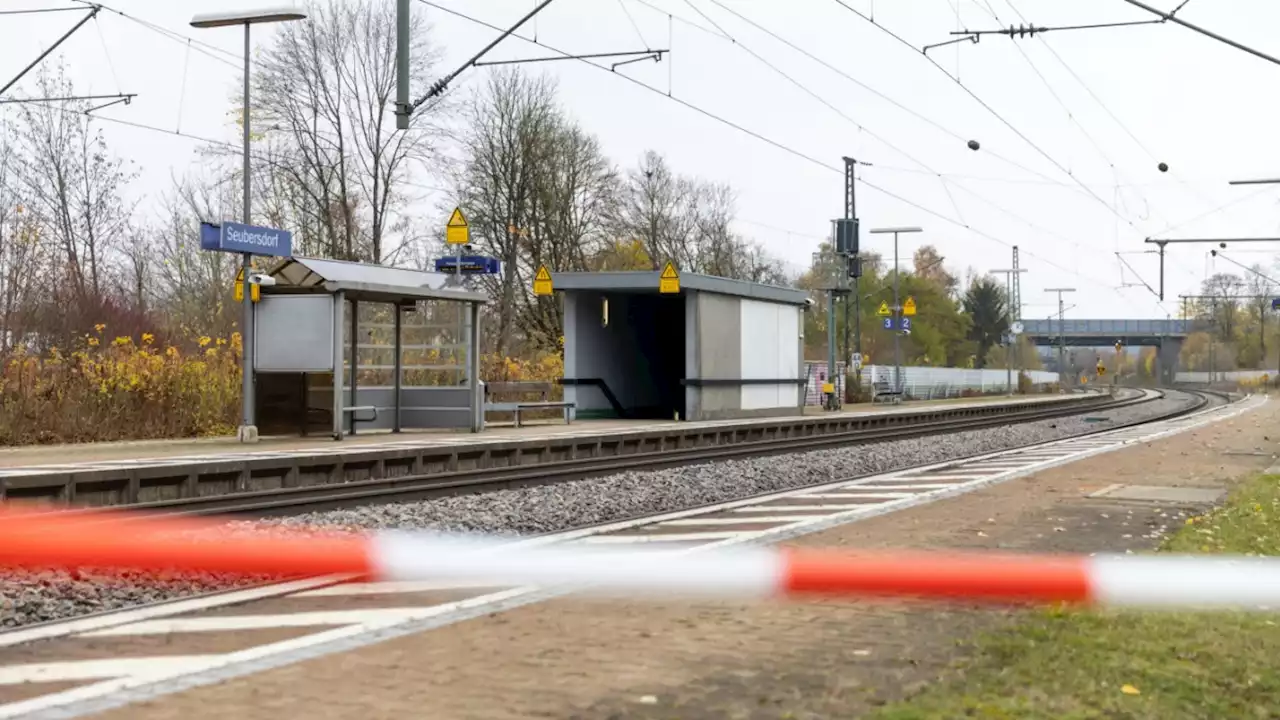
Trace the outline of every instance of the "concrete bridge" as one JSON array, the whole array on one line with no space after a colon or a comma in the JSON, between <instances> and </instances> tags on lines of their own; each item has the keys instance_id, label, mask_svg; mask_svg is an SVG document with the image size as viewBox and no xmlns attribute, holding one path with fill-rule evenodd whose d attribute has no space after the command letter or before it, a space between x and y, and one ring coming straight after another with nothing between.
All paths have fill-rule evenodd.
<instances>
[{"instance_id":1,"label":"concrete bridge","mask_svg":"<svg viewBox=\"0 0 1280 720\"><path fill-rule=\"evenodd\" d=\"M1178 360L1183 343L1191 328L1191 320L1124 320L1067 319L1063 321L1047 320L1023 320L1024 333L1033 345L1055 347L1061 342L1070 347L1112 347L1118 341L1125 347L1157 347L1157 375L1164 383L1172 383L1178 367Z\"/></svg>"}]
</instances>

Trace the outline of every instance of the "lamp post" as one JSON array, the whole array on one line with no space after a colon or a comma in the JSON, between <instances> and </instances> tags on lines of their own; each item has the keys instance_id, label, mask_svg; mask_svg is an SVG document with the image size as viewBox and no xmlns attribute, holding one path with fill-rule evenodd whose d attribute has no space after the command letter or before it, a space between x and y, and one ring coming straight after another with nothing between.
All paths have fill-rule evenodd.
<instances>
[{"instance_id":1,"label":"lamp post","mask_svg":"<svg viewBox=\"0 0 1280 720\"><path fill-rule=\"evenodd\" d=\"M291 7L239 12L202 14L194 17L190 23L192 27L204 29L238 26L244 27L244 67L243 90L243 202L242 220L247 225L251 224L250 97L251 80L250 69L251 52L250 29L252 25L303 20L307 17L305 12ZM256 442L257 438L253 402L253 309L250 283L252 254L244 253L242 257L243 287L242 358L242 422L237 434L240 442Z\"/></svg>"},{"instance_id":2,"label":"lamp post","mask_svg":"<svg viewBox=\"0 0 1280 720\"><path fill-rule=\"evenodd\" d=\"M1016 274L1027 272L1026 268L1017 268L1015 269L996 269L987 271L991 274L1004 274L1006 278L1006 320L1009 340L1006 344L1006 375L1007 391L1009 395L1014 395L1011 359L1013 346L1012 335L1013 309L1012 280Z\"/></svg>"},{"instance_id":3,"label":"lamp post","mask_svg":"<svg viewBox=\"0 0 1280 720\"><path fill-rule=\"evenodd\" d=\"M899 246L898 237L900 233L919 233L924 231L919 227L888 227L869 230L870 234L885 234L892 233L894 237L894 289L893 314L895 326L893 331L895 368L894 389L899 396L902 392L900 335L902 331L901 308L899 297L899 271L898 264L899 260L898 251Z\"/></svg>"},{"instance_id":4,"label":"lamp post","mask_svg":"<svg viewBox=\"0 0 1280 720\"><path fill-rule=\"evenodd\" d=\"M1076 292L1076 288L1048 288L1043 291L1058 294L1059 338L1058 365L1061 383L1067 376L1065 368L1065 311L1063 295L1066 293Z\"/></svg>"}]
</instances>

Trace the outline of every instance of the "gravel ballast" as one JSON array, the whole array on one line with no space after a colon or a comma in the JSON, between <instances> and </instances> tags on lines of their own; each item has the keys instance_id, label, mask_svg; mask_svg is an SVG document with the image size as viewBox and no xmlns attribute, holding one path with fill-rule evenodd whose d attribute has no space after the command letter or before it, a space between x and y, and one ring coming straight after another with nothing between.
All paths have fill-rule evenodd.
<instances>
[{"instance_id":1,"label":"gravel ballast","mask_svg":"<svg viewBox=\"0 0 1280 720\"><path fill-rule=\"evenodd\" d=\"M267 527L355 529L419 529L517 534L537 534L679 510L754 495L895 470L1059 439L1174 411L1194 402L1192 396L1172 392L1168 398L1100 414L1109 422L1085 422L1085 415L936 436L640 472L626 472L610 476L554 484L407 503L368 506L252 522L235 522L235 527ZM0 573L0 628L17 627L260 582L265 580L206 575L44 571L23 573Z\"/></svg>"}]
</instances>

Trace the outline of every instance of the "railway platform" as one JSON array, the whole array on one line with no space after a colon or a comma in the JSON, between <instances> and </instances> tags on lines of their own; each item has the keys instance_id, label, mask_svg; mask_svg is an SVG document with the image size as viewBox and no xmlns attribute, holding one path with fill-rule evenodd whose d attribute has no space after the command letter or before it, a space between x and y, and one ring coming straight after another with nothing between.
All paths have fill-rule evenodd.
<instances>
[{"instance_id":1,"label":"railway platform","mask_svg":"<svg viewBox=\"0 0 1280 720\"><path fill-rule=\"evenodd\" d=\"M703 601L603 603L561 596L553 589L509 587L499 583L351 582L318 578L23 630L0 638L0 717L93 717L136 720L219 717L274 718L283 713L317 718L425 716L449 718L603 717L852 717L933 678L957 656L960 638L1001 626L1008 612L916 603ZM1268 467L1275 459L1261 451L1280 408L1257 398L1185 416L1011 450L570 533L546 541L612 545L661 544L677 555L715 546L768 544L839 547L965 548L1083 553L1148 549L1157 542L1153 528L1180 525L1185 513L1199 513L1230 489L1232 478ZM1131 491L1161 488L1160 498Z\"/></svg>"},{"instance_id":2,"label":"railway platform","mask_svg":"<svg viewBox=\"0 0 1280 720\"><path fill-rule=\"evenodd\" d=\"M840 432L873 427L889 427L923 421L992 416L1047 405L1085 404L1101 396L1075 394L1011 398L1005 397L919 402L904 406L826 413L813 409L796 416L688 422L640 420L591 420L568 425L549 424L487 430L482 434L447 431L363 434L337 446L326 438L266 438L250 451L230 438L18 448L0 451L0 491L2 497L92 506L162 503L191 498L452 472L464 472L497 467L520 467L561 461Z\"/></svg>"}]
</instances>

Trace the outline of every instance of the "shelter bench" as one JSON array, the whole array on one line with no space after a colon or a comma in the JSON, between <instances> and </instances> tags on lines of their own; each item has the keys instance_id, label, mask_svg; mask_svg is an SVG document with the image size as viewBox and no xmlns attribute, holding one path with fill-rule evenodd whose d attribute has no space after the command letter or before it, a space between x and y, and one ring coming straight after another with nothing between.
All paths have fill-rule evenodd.
<instances>
[{"instance_id":1,"label":"shelter bench","mask_svg":"<svg viewBox=\"0 0 1280 720\"><path fill-rule=\"evenodd\" d=\"M902 392L894 389L890 383L886 380L878 380L873 383L873 393L872 402L891 402L894 404L900 404L902 400Z\"/></svg>"},{"instance_id":2,"label":"shelter bench","mask_svg":"<svg viewBox=\"0 0 1280 720\"><path fill-rule=\"evenodd\" d=\"M556 386L550 383L534 382L497 382L485 384L485 413L494 412L509 412L513 414L515 427L521 427L521 414L531 410L560 409L566 424L571 424L572 412L577 404L571 401L559 401L547 399ZM490 397L497 395L525 395L528 394L539 394L541 399L532 401L491 402Z\"/></svg>"}]
</instances>

